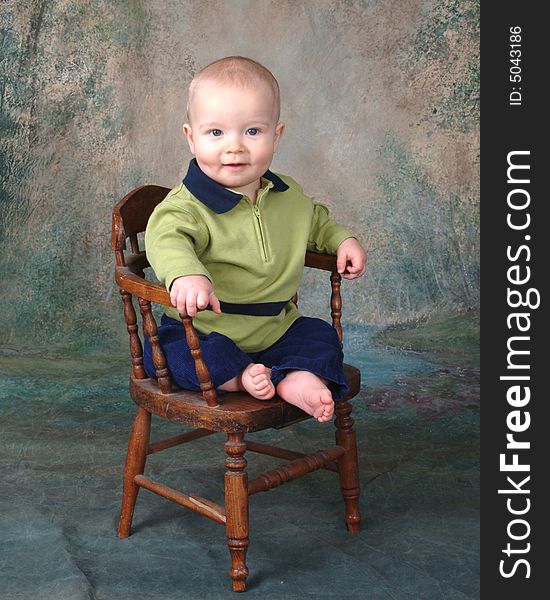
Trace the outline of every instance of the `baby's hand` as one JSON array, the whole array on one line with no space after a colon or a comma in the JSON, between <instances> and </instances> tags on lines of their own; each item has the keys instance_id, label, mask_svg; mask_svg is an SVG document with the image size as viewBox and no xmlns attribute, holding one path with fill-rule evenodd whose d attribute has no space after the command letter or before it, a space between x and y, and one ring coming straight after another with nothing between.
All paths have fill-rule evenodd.
<instances>
[{"instance_id":1,"label":"baby's hand","mask_svg":"<svg viewBox=\"0 0 550 600\"><path fill-rule=\"evenodd\" d=\"M337 270L346 279L351 280L359 277L364 274L367 255L366 252L356 239L352 238L348 238L341 243L337 250ZM346 267L348 261L352 264ZM348 272L344 274L347 269Z\"/></svg>"},{"instance_id":2,"label":"baby's hand","mask_svg":"<svg viewBox=\"0 0 550 600\"><path fill-rule=\"evenodd\" d=\"M212 284L208 278L202 275L181 276L174 280L171 287L170 294L172 305L177 308L178 312L182 315L192 317L196 316L197 312L204 309L210 304L213 311L219 314L221 313L220 303L214 292Z\"/></svg>"}]
</instances>

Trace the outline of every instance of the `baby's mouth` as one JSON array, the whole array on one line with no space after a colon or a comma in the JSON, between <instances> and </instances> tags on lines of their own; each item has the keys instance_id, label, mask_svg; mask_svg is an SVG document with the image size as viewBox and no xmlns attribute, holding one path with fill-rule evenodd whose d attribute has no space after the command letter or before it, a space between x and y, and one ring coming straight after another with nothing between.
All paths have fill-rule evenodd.
<instances>
[{"instance_id":1,"label":"baby's mouth","mask_svg":"<svg viewBox=\"0 0 550 600\"><path fill-rule=\"evenodd\" d=\"M230 169L234 169L241 168L246 166L246 163L226 163L228 164L224 164L223 166Z\"/></svg>"}]
</instances>

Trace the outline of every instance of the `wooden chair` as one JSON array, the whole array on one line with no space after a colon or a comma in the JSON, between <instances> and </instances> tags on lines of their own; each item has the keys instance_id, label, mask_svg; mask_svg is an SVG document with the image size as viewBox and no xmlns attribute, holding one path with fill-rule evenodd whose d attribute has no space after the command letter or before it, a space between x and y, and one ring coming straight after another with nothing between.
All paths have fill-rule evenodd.
<instances>
[{"instance_id":1,"label":"wooden chair","mask_svg":"<svg viewBox=\"0 0 550 600\"><path fill-rule=\"evenodd\" d=\"M345 506L345 522L350 533L359 532L360 514L358 508L359 482L356 440L349 401L359 392L361 374L357 368L344 365L351 391L335 406L336 446L308 455L247 440L245 434L269 428L281 428L311 418L306 413L275 396L271 401L260 401L245 393L228 393L219 398L211 382L207 366L202 358L199 339L193 327L191 318L182 318L187 340L194 359L202 393L183 390L172 384L161 347L151 308L151 301L170 307L170 297L165 288L145 279L144 269L149 266L144 251L139 248L138 235L143 232L154 207L170 192L167 188L148 184L132 191L117 204L113 212L112 244L116 260L116 277L124 307L124 316L129 334L131 359L130 394L138 409L131 430L124 474L123 495L118 534L122 539L129 536L138 490L144 488L224 525L232 563L230 571L234 591L245 591L248 572L245 560L249 541L248 503L250 495L268 490L321 468L338 472ZM225 507L201 497L177 491L144 475L147 455L217 432L227 433L225 468ZM342 277L337 273L335 256L307 252L304 265L331 272L331 311L333 324L342 340L340 286ZM151 414L194 427L193 431L150 443ZM286 464L248 480L246 450L286 459ZM151 344L157 380L148 378L143 367L143 354L133 297L137 298L143 326L143 335L148 336ZM129 238L131 248L126 251L126 243Z\"/></svg>"}]
</instances>

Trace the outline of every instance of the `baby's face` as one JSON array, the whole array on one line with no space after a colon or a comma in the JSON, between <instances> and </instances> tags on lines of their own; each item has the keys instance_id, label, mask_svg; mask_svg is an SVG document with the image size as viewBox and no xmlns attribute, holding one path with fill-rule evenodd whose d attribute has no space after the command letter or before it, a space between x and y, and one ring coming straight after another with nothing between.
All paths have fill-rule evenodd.
<instances>
[{"instance_id":1,"label":"baby's face","mask_svg":"<svg viewBox=\"0 0 550 600\"><path fill-rule=\"evenodd\" d=\"M261 175L269 168L284 127L281 123L277 123L276 107L272 92L267 84L260 83L254 88L243 88L209 82L200 86L195 92L189 111L190 124L184 124L184 131L191 150L203 172L219 183L238 192L251 196L259 188Z\"/></svg>"}]
</instances>

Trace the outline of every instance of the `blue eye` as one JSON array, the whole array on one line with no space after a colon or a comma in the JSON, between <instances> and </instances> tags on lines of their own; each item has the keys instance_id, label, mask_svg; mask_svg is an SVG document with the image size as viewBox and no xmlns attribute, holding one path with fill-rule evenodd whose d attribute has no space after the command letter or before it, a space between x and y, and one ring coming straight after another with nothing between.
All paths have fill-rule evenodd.
<instances>
[{"instance_id":1,"label":"blue eye","mask_svg":"<svg viewBox=\"0 0 550 600\"><path fill-rule=\"evenodd\" d=\"M210 131L210 134L214 137L218 137L222 135L222 131L218 129L214 129Z\"/></svg>"},{"instance_id":2,"label":"blue eye","mask_svg":"<svg viewBox=\"0 0 550 600\"><path fill-rule=\"evenodd\" d=\"M249 128L246 133L249 135L254 136L258 134L259 133L259 129L257 128Z\"/></svg>"}]
</instances>

